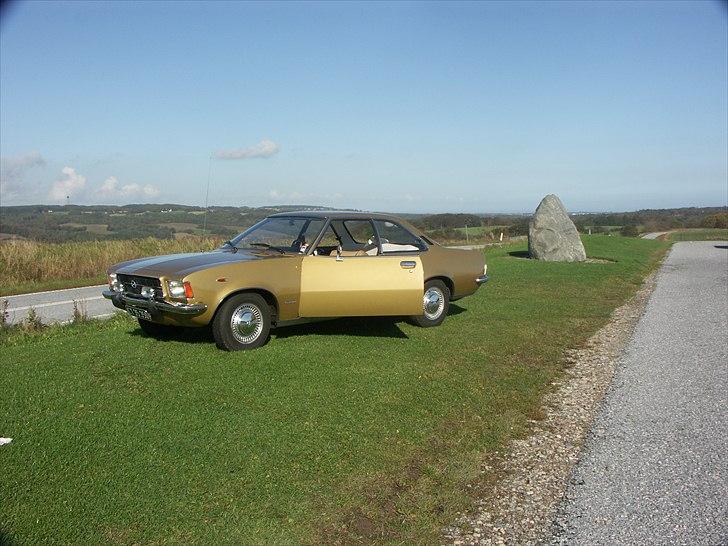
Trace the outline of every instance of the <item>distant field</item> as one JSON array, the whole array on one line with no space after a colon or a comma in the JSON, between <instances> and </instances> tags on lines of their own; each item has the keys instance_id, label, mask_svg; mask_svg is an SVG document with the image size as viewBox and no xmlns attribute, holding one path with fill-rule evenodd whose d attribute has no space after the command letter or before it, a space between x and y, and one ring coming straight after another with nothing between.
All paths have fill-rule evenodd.
<instances>
[{"instance_id":1,"label":"distant field","mask_svg":"<svg viewBox=\"0 0 728 546\"><path fill-rule=\"evenodd\" d=\"M497 235L508 226L469 226L467 229L463 227L456 228L454 229L465 237L467 231L468 237L475 238L486 236L488 234L492 234Z\"/></svg>"},{"instance_id":2,"label":"distant field","mask_svg":"<svg viewBox=\"0 0 728 546\"><path fill-rule=\"evenodd\" d=\"M65 228L71 228L76 229L82 231L86 231L100 235L105 235L109 232L109 228L108 224L78 224L71 222L65 224L61 224L60 227Z\"/></svg>"},{"instance_id":3,"label":"distant field","mask_svg":"<svg viewBox=\"0 0 728 546\"><path fill-rule=\"evenodd\" d=\"M160 227L168 227L172 228L175 232L179 232L186 231L193 232L196 230L201 229L195 223L187 222L167 222L169 223L160 224L159 223Z\"/></svg>"},{"instance_id":4,"label":"distant field","mask_svg":"<svg viewBox=\"0 0 728 546\"><path fill-rule=\"evenodd\" d=\"M591 229L595 233L599 231L608 232L615 232L621 230L623 226L619 225L601 225L599 226L587 226L586 229Z\"/></svg>"},{"instance_id":5,"label":"distant field","mask_svg":"<svg viewBox=\"0 0 728 546\"><path fill-rule=\"evenodd\" d=\"M224 239L230 238L270 214L287 210L314 208L296 205L275 207L210 207L207 213L199 207L169 204L138 204L119 207L102 205L84 206L70 205L62 206L33 205L9 207L0 207L0 233L16 235L29 240L59 243L75 241L141 239L149 237L164 239L174 239L179 233L187 232L196 235L218 236Z\"/></svg>"},{"instance_id":6,"label":"distant field","mask_svg":"<svg viewBox=\"0 0 728 546\"><path fill-rule=\"evenodd\" d=\"M676 242L681 241L723 240L728 240L728 229L689 229L670 232L665 236L665 240Z\"/></svg>"},{"instance_id":7,"label":"distant field","mask_svg":"<svg viewBox=\"0 0 728 546\"><path fill-rule=\"evenodd\" d=\"M98 284L106 282L106 268L115 263L139 257L214 249L221 243L221 239L210 237L195 237L191 236L180 240L154 239L73 242L65 243L39 243L31 241L0 241L0 296L37 291Z\"/></svg>"},{"instance_id":8,"label":"distant field","mask_svg":"<svg viewBox=\"0 0 728 546\"><path fill-rule=\"evenodd\" d=\"M439 530L473 502L470 486L495 477L481 474L481 459L527 432L530 419L539 419L541 398L563 376L565 349L582 345L637 288L670 244L633 238L585 236L587 254L616 262L571 264L539 262L521 258L525 244L486 251L492 280L474 296L457 302L441 328L420 329L394 319L346 319L277 330L268 346L252 352L222 353L205 336L183 333L166 343L142 336L135 322L123 316L109 322L50 329L39 334L6 333L0 355L0 434L14 438L12 444L0 448L0 539L22 543L68 543L431 544L440 542Z\"/></svg>"}]
</instances>

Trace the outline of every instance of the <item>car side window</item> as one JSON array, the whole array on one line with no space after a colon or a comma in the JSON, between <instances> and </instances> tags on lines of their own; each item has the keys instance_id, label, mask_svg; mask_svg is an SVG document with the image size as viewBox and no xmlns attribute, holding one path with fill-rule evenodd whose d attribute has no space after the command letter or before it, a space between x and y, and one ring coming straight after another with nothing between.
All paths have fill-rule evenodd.
<instances>
[{"instance_id":1,"label":"car side window","mask_svg":"<svg viewBox=\"0 0 728 546\"><path fill-rule=\"evenodd\" d=\"M377 236L372 223L370 220L344 220L343 225L352 240L357 246L355 255L359 256L363 255L372 256L376 256L379 252L379 244Z\"/></svg>"},{"instance_id":2,"label":"car side window","mask_svg":"<svg viewBox=\"0 0 728 546\"><path fill-rule=\"evenodd\" d=\"M325 231L319 243L319 246L325 246L327 247L332 246L336 247L339 243L338 237L330 224Z\"/></svg>"},{"instance_id":3,"label":"car side window","mask_svg":"<svg viewBox=\"0 0 728 546\"><path fill-rule=\"evenodd\" d=\"M424 250L424 246L422 240L403 227L396 223L385 220L374 220L379 235L383 253L402 252L412 252Z\"/></svg>"},{"instance_id":4,"label":"car side window","mask_svg":"<svg viewBox=\"0 0 728 546\"><path fill-rule=\"evenodd\" d=\"M330 224L325 230L319 242L313 252L314 255L323 256L336 256L336 250L340 243L336 233Z\"/></svg>"},{"instance_id":5,"label":"car side window","mask_svg":"<svg viewBox=\"0 0 728 546\"><path fill-rule=\"evenodd\" d=\"M300 234L299 239L300 246L299 251L304 253L308 247L312 244L317 237L323 227L324 221L323 219L311 219L305 227L304 231Z\"/></svg>"},{"instance_id":6,"label":"car side window","mask_svg":"<svg viewBox=\"0 0 728 546\"><path fill-rule=\"evenodd\" d=\"M369 244L376 240L375 233L372 225L369 220L345 220L343 223L354 242L358 244Z\"/></svg>"}]
</instances>

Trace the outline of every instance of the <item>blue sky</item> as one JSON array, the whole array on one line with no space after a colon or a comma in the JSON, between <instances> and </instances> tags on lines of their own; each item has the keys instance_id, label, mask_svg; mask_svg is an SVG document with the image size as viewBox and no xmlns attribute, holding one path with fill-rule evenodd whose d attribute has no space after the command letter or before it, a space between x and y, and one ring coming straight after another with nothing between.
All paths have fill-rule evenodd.
<instances>
[{"instance_id":1,"label":"blue sky","mask_svg":"<svg viewBox=\"0 0 728 546\"><path fill-rule=\"evenodd\" d=\"M475 212L531 211L546 193L557 193L571 210L626 210L728 204L728 9L719 2L561 3L146 3L18 2L5 9L0 26L0 142L3 205L58 202L91 203L165 202L203 204L210 166L210 203L221 205L311 204L406 212L466 211Z\"/></svg>"}]
</instances>

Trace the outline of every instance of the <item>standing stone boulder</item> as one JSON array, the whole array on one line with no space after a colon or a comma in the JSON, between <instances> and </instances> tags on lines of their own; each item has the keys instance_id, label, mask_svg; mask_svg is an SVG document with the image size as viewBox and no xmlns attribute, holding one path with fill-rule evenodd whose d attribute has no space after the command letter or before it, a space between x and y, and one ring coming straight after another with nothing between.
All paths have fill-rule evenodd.
<instances>
[{"instance_id":1,"label":"standing stone boulder","mask_svg":"<svg viewBox=\"0 0 728 546\"><path fill-rule=\"evenodd\" d=\"M531 258L548 261L558 261L577 262L586 260L585 250L577 230L560 199L556 195L550 194L542 200L529 223L529 253Z\"/></svg>"}]
</instances>

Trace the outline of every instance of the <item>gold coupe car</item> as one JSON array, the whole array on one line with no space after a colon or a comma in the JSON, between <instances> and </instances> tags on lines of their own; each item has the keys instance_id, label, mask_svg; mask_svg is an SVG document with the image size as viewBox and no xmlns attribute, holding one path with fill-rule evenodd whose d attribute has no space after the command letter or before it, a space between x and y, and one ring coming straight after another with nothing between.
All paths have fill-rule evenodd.
<instances>
[{"instance_id":1,"label":"gold coupe car","mask_svg":"<svg viewBox=\"0 0 728 546\"><path fill-rule=\"evenodd\" d=\"M300 319L363 316L408 316L422 327L438 326L448 313L449 302L472 294L488 280L483 251L443 248L403 220L386 215L364 213L317 211L273 214L211 252L169 255L138 259L117 264L108 270L109 289L102 295L138 319L141 329L150 336L162 336L174 327L201 327L210 325L218 348L228 350L253 349L266 343L271 329Z\"/></svg>"}]
</instances>

